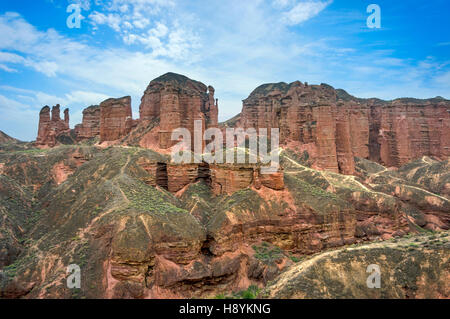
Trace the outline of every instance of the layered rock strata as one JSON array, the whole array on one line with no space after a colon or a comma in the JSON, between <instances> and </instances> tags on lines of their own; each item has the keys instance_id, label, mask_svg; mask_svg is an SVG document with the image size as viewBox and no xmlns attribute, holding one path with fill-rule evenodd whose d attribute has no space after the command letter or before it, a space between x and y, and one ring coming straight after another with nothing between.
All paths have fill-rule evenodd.
<instances>
[{"instance_id":1,"label":"layered rock strata","mask_svg":"<svg viewBox=\"0 0 450 319\"><path fill-rule=\"evenodd\" d=\"M439 97L427 100L403 99L384 101L377 99L359 99L342 90L336 90L327 84L311 85L297 81L290 84L284 83L265 84L255 89L243 103L242 113L220 126L223 133L227 127L238 127L260 129L280 129L280 142L283 148L291 149L302 156L307 156L311 167L349 175L355 174L355 157L369 159L389 167L399 167L411 160L426 156L443 160L450 155L450 101ZM105 100L99 107L93 106L83 111L83 123L75 127L76 140L81 141L100 135L100 142L121 140L125 144L139 145L164 152L174 145L170 135L176 128L185 128L191 133L192 149L194 145L194 124L196 120L200 121L202 130L218 127L218 104L213 87L175 73L168 73L151 81L141 100L139 120L132 120L131 97ZM60 118L58 104L51 112L49 106L41 109L38 135L36 143L39 146L52 147L58 144L58 136L70 133L68 109L64 113L64 120Z\"/></svg>"},{"instance_id":2,"label":"layered rock strata","mask_svg":"<svg viewBox=\"0 0 450 319\"><path fill-rule=\"evenodd\" d=\"M159 140L160 148L165 149L173 145L171 138L172 131L178 128L185 128L189 130L193 139L194 133L194 121L199 120L202 122L202 128L205 129L218 126L218 102L214 97L215 91L212 85L208 87L200 82L192 80L184 76L172 73L168 73L150 82L142 98L140 108L140 117L141 121L149 121L159 118L160 122Z\"/></svg>"},{"instance_id":3,"label":"layered rock strata","mask_svg":"<svg viewBox=\"0 0 450 319\"><path fill-rule=\"evenodd\" d=\"M385 165L398 167L413 159L428 156L444 159L449 156L450 101L440 98L426 100L408 99L400 99L392 101L383 101L375 99L358 99L341 90L336 90L327 84L309 85L297 81L290 84L282 83L262 85L253 91L247 99L243 101L243 108L238 124L246 129L280 128L280 143L286 147L302 152L307 151L313 162L314 167L350 175L355 173L354 157L369 158Z\"/></svg>"},{"instance_id":4,"label":"layered rock strata","mask_svg":"<svg viewBox=\"0 0 450 319\"><path fill-rule=\"evenodd\" d=\"M65 108L64 115L64 119L61 119L60 114L60 105L58 104L51 109L47 106L43 107L40 112L39 121L38 136L36 142L36 146L47 147L52 147L56 146L57 142L57 137L63 134L66 134L70 132L69 121L69 110Z\"/></svg>"},{"instance_id":5,"label":"layered rock strata","mask_svg":"<svg viewBox=\"0 0 450 319\"><path fill-rule=\"evenodd\" d=\"M100 135L100 129L101 113L100 106L94 105L83 110L83 115L82 124L80 124L75 127L75 131L78 141L87 140Z\"/></svg>"},{"instance_id":6,"label":"layered rock strata","mask_svg":"<svg viewBox=\"0 0 450 319\"><path fill-rule=\"evenodd\" d=\"M450 102L447 100L437 98L427 100L405 99L400 99L385 103L373 100L365 101L371 108L370 118L371 140L369 144L370 148L370 159L388 166L394 166L398 167L413 159L419 158L423 156L429 156L444 159L450 155Z\"/></svg>"},{"instance_id":7,"label":"layered rock strata","mask_svg":"<svg viewBox=\"0 0 450 319\"><path fill-rule=\"evenodd\" d=\"M205 163L199 164L174 164L158 163L150 161L141 158L137 164L150 174L144 181L149 185L162 187L172 193L176 193L182 190L187 186L197 182L202 181L211 188L213 194L218 195L228 194L229 195L241 190L252 187L259 189L263 186L273 190L283 190L285 186L284 183L284 174L282 170L278 172L270 174L261 174L261 168L257 165L248 165L244 164L234 165L219 164L211 165Z\"/></svg>"},{"instance_id":8,"label":"layered rock strata","mask_svg":"<svg viewBox=\"0 0 450 319\"><path fill-rule=\"evenodd\" d=\"M111 141L116 141L126 136L131 130L133 126L131 103L131 96L115 99L114 98L106 100L100 104L100 142Z\"/></svg>"}]
</instances>

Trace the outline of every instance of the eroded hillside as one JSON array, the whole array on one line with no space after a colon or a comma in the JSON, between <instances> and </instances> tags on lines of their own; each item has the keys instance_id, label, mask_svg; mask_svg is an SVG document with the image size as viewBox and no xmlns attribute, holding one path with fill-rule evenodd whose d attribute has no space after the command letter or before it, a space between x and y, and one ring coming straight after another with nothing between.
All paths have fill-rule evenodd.
<instances>
[{"instance_id":1,"label":"eroded hillside","mask_svg":"<svg viewBox=\"0 0 450 319\"><path fill-rule=\"evenodd\" d=\"M306 155L286 150L281 153L283 172L283 187L268 187L251 179L242 189L231 192L216 193L205 170L199 170L179 192L168 192L159 168L170 164L170 157L147 149L121 146L102 148L86 145L61 146L47 150L39 150L23 145L0 152L0 180L2 228L1 263L1 296L13 298L207 298L243 290L253 285L262 288L269 282L279 282L271 291L272 297L334 297L333 292L320 290L311 295L301 290L290 295L284 292L282 276L291 276L297 261L329 249L381 240L386 241L412 233L437 232L450 229L449 186L449 161L438 161L425 157L394 170L363 159L356 159L356 177L312 169ZM421 268L426 277L435 275L441 297L449 294L444 280L448 274L448 244L436 250L424 250L411 263L431 262L436 268ZM75 263L81 267L81 289L68 289L66 285L66 267ZM395 258L406 258L403 252L390 253L392 244L387 244L386 252L382 245L376 256L390 256L383 266L395 268ZM401 293L401 281L393 282L396 292L385 297L427 297L429 292ZM362 296L349 280L342 282L350 287L347 296ZM357 251L360 260L370 259L373 249L368 254L362 249ZM323 274L328 274L328 263L317 263ZM344 249L339 255L342 262L351 262ZM236 176L242 179L248 175L229 172L227 176ZM182 178L168 175L168 182Z\"/></svg>"}]
</instances>

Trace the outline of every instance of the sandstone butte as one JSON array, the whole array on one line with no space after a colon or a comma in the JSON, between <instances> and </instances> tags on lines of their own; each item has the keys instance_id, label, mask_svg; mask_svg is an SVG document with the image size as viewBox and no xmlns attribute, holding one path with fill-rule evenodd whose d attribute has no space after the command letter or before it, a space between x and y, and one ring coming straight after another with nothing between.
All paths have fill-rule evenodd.
<instances>
[{"instance_id":1,"label":"sandstone butte","mask_svg":"<svg viewBox=\"0 0 450 319\"><path fill-rule=\"evenodd\" d=\"M83 111L83 121L72 130L76 141L98 138L100 143L107 142L118 144L137 144L142 147L164 152L175 144L170 139L172 130L181 127L189 129L192 134L195 120L201 120L204 129L231 127L280 129L280 145L308 158L312 167L348 175L355 174L355 157L365 158L389 167L399 167L412 160L427 156L444 159L450 155L450 101L439 97L425 100L406 98L389 101L374 99L359 99L340 89L336 90L327 84L311 85L302 82L264 84L257 88L243 102L242 112L230 121L218 124L218 100L214 98L215 91L213 87L174 73L168 73L151 81L141 100L139 120L132 120L131 98L109 99L96 106L91 106ZM40 113L38 137L35 143L41 147L53 147L61 142L61 136L70 135L68 109L63 122L59 116L59 104L52 109L51 117L49 107L44 107Z\"/></svg>"}]
</instances>

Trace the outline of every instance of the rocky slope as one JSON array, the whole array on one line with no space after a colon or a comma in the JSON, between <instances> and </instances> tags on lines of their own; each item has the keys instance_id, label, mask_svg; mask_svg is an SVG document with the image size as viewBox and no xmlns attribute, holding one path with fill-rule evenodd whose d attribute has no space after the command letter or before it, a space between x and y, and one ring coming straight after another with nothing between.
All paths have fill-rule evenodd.
<instances>
[{"instance_id":1,"label":"rocky slope","mask_svg":"<svg viewBox=\"0 0 450 319\"><path fill-rule=\"evenodd\" d=\"M215 194L214 187L197 172L199 178L174 195L159 185L157 171L150 170L151 163L169 164L169 157L146 149L133 147L113 147L102 149L92 146L62 146L48 150L28 150L0 153L0 161L3 165L2 180L4 198L21 198L14 204L8 202L2 207L3 221L9 232L1 234L7 244L2 246L2 296L10 298L174 298L209 297L244 290L253 285L263 287L293 265L296 260L331 248L403 236L411 232L448 230L450 213L448 195L439 192L448 184L448 162L431 161L427 157L407 165L396 171L390 171L378 164L361 159L356 162L359 178L306 167L305 158L297 158L293 152L285 150L281 155L284 172L284 188L271 189L263 185L249 185L235 192ZM69 290L66 286L66 266L77 263L82 269L82 289ZM419 170L426 171L429 178L422 180L416 174Z\"/></svg>"},{"instance_id":2,"label":"rocky slope","mask_svg":"<svg viewBox=\"0 0 450 319\"><path fill-rule=\"evenodd\" d=\"M358 246L353 246L320 254L297 264L284 273L266 288L264 297L271 298L296 299L310 298L353 299L382 298L399 299L422 298L432 299L441 298L450 299L450 234L446 232L438 235L425 235ZM373 270L367 271L369 265L378 265L380 272L380 288L369 288L366 281Z\"/></svg>"},{"instance_id":3,"label":"rocky slope","mask_svg":"<svg viewBox=\"0 0 450 319\"><path fill-rule=\"evenodd\" d=\"M3 131L0 131L0 144L10 143L13 142L17 142L17 140L4 133Z\"/></svg>"}]
</instances>

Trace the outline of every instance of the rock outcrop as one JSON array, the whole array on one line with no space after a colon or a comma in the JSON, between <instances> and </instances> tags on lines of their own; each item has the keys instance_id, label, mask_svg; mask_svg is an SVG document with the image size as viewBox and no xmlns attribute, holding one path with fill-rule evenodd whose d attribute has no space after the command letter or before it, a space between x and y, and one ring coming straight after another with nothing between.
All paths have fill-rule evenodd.
<instances>
[{"instance_id":1,"label":"rock outcrop","mask_svg":"<svg viewBox=\"0 0 450 319\"><path fill-rule=\"evenodd\" d=\"M245 128L280 128L280 143L286 147L301 152L307 151L315 167L349 175L355 173L354 157L369 158L385 165L398 167L413 159L423 156L432 156L443 159L449 156L450 101L439 98L426 100L404 99L389 101L358 99L341 90L336 90L327 84L309 85L297 81L290 84L282 83L262 85L253 91L243 103L243 109L237 124Z\"/></svg>"},{"instance_id":2,"label":"rock outcrop","mask_svg":"<svg viewBox=\"0 0 450 319\"><path fill-rule=\"evenodd\" d=\"M115 99L113 98L106 100L100 104L100 142L111 141L116 141L126 136L131 130L134 124L132 117L131 100L131 96Z\"/></svg>"},{"instance_id":3,"label":"rock outcrop","mask_svg":"<svg viewBox=\"0 0 450 319\"><path fill-rule=\"evenodd\" d=\"M369 144L370 150L370 159L388 166L401 166L413 159L419 158L423 156L429 156L444 159L450 155L450 101L440 98L426 100L408 99L400 99L389 102L374 100L363 101L371 108L370 119L370 128L371 140Z\"/></svg>"},{"instance_id":4,"label":"rock outcrop","mask_svg":"<svg viewBox=\"0 0 450 319\"><path fill-rule=\"evenodd\" d=\"M83 110L83 115L82 124L75 126L75 131L78 141L88 140L89 139L100 136L100 129L101 115L100 106L94 105Z\"/></svg>"},{"instance_id":5,"label":"rock outcrop","mask_svg":"<svg viewBox=\"0 0 450 319\"><path fill-rule=\"evenodd\" d=\"M206 129L212 127L218 127L218 103L214 96L215 91L213 87L208 87L200 82L192 80L182 75L172 73L168 73L151 81L142 98L140 108L140 121L151 121L159 117L160 122L159 139L160 148L165 149L172 146L171 135L172 131L178 128L186 128L191 132L191 136L194 137L194 121L198 120L202 121L202 128Z\"/></svg>"},{"instance_id":6,"label":"rock outcrop","mask_svg":"<svg viewBox=\"0 0 450 319\"><path fill-rule=\"evenodd\" d=\"M284 190L284 175L282 170L276 173L270 174L261 174L261 170L259 166L255 165L237 164L233 165L223 164L218 164L210 165L206 163L196 164L172 164L152 162L141 158L138 164L149 173L149 177L144 181L149 185L162 187L172 193L176 193L182 190L189 185L202 181L211 188L212 193L216 195L230 195L238 191L251 187L259 189L263 186L275 190Z\"/></svg>"},{"instance_id":7,"label":"rock outcrop","mask_svg":"<svg viewBox=\"0 0 450 319\"><path fill-rule=\"evenodd\" d=\"M56 146L58 142L57 139L61 135L70 133L69 120L69 110L65 108L64 115L64 119L61 119L60 114L60 106L59 104L55 106L50 111L50 107L46 106L40 111L39 124L38 134L36 142L36 145L42 147L52 147Z\"/></svg>"},{"instance_id":8,"label":"rock outcrop","mask_svg":"<svg viewBox=\"0 0 450 319\"><path fill-rule=\"evenodd\" d=\"M212 189L214 194L219 195L225 194L230 195L236 192L253 186L255 189L259 189L263 186L275 190L284 190L284 175L282 170L273 174L262 174L260 167L256 165L234 164L231 165L227 164L216 164L211 166L211 173Z\"/></svg>"}]
</instances>

